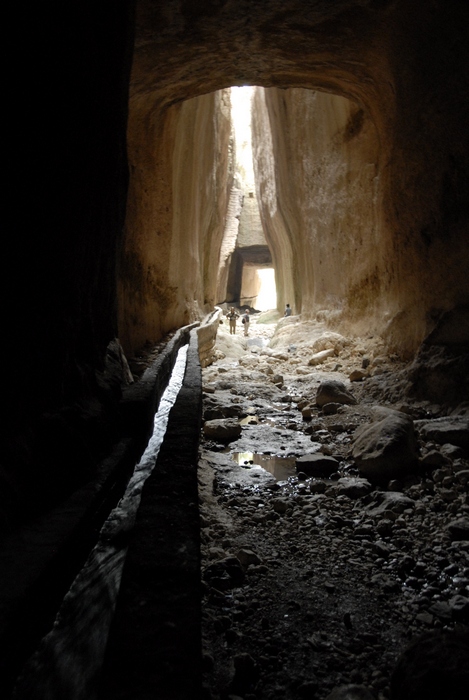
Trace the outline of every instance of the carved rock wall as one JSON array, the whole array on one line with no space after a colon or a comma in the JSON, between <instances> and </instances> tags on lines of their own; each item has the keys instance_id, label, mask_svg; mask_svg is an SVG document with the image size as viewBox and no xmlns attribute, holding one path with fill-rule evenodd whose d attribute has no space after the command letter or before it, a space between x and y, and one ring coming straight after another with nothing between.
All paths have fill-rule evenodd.
<instances>
[{"instance_id":1,"label":"carved rock wall","mask_svg":"<svg viewBox=\"0 0 469 700\"><path fill-rule=\"evenodd\" d=\"M213 307L217 300L217 278L219 258L233 178L229 91L222 90L165 109L149 108L148 99L136 100L129 129L129 155L132 177L128 201L125 239L120 261L120 339L127 353L132 353L177 327L199 319Z\"/></svg>"},{"instance_id":2,"label":"carved rock wall","mask_svg":"<svg viewBox=\"0 0 469 700\"><path fill-rule=\"evenodd\" d=\"M356 122L346 123L344 111L333 118L343 132L342 152L349 158L336 186L328 185L330 193L353 193L358 208L345 213L345 204L338 200L328 213L325 198L316 200L315 230L309 230L306 244L303 220L309 170L305 169L300 202L293 201L283 174L275 173L280 214L269 225L278 243L274 259L281 294L309 314L326 303L343 308L342 321L352 328L384 332L390 345L404 353L414 353L440 313L467 301L469 294L466 270L469 256L467 238L469 215L467 200L469 161L468 46L467 42L468 8L458 1L428 3L423 0L324 0L312 3L295 0L259 0L241 5L233 0L220 4L171 1L163 6L150 0L137 2L136 49L133 62L130 139L133 143L136 129L144 133L137 149L131 147L131 159L138 170L142 149L158 140L156 129L148 127L160 119L166 105L232 85L245 84L284 88L309 88L348 98L357 106ZM160 313L149 323L146 307L156 307L145 297L127 307L134 316L133 331L150 323L154 332L178 324L185 302L176 301L175 282L164 265L157 282L169 293L166 316ZM279 125L288 113L291 128L300 135L306 133L294 125L295 111L306 113L305 107L272 98L268 108L271 115L278 109ZM304 166L305 158L289 137L275 132L277 161L282 163L282 148ZM356 236L357 250L346 244L348 258L337 257L338 232ZM316 258L326 260L326 228L334 232L324 274ZM366 134L372 139L373 126L376 134L369 154L358 155ZM166 222L163 206L153 224L169 232L173 222ZM314 242L316 261L302 254ZM162 161L154 159L160 178L166 177ZM340 183L340 178L355 178L358 172L360 184ZM332 183L333 162L330 156L326 181ZM322 128L328 141L334 141L324 122ZM166 243L162 241L162 260L166 260ZM301 288L292 284L301 274ZM365 211L365 200L372 203L371 211ZM326 223L326 213L334 219L331 225ZM192 285L197 296L203 286ZM347 127L351 139L344 145ZM351 278L345 280L344 271L351 271ZM143 325L138 311L143 309Z\"/></svg>"},{"instance_id":3,"label":"carved rock wall","mask_svg":"<svg viewBox=\"0 0 469 700\"><path fill-rule=\"evenodd\" d=\"M364 300L369 330L382 314L385 300L376 293L376 283L386 275L386 250L389 245L380 215L379 143L374 125L357 105L342 97L303 89L280 90L259 88L255 93L253 115L254 160L257 173L258 197L276 267L279 309L283 309L286 301L293 306L294 312L309 316L321 309L340 310L348 303L353 309L353 290L367 282L368 297Z\"/></svg>"}]
</instances>

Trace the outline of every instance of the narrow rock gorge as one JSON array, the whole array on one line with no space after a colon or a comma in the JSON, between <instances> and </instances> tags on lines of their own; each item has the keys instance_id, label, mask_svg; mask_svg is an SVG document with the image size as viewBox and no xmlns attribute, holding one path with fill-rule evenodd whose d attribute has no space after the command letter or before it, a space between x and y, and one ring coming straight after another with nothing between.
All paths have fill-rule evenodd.
<instances>
[{"instance_id":1,"label":"narrow rock gorge","mask_svg":"<svg viewBox=\"0 0 469 700\"><path fill-rule=\"evenodd\" d=\"M467 402L469 394L469 10L463 0L220 0L123 0L110 4L73 0L62 7L18 6L11 33L12 69L8 72L11 160L6 167L13 234L7 235L2 262L5 356L2 388L5 402L0 470L0 603L1 697L73 700L110 697L219 698L418 698L406 689L419 650L398 659L402 649L422 631L461 650L467 630ZM35 661L58 618L70 632L72 655L80 648L61 605L103 533L151 439L155 414L183 347L188 357L181 388L169 417L167 435L144 489L134 525L108 538L110 546L126 553L119 594L99 597L94 611L110 623L99 638L102 667L80 680L58 644L38 667ZM252 133L247 139L235 130L233 88L250 88ZM228 335L225 315L229 306L252 312L249 331ZM269 267L276 277L271 306L260 314L261 273ZM268 457L293 459L293 471L285 479L267 475ZM263 464L234 464L234 453L264 455ZM252 143L251 166L241 159ZM287 302L293 315L282 318Z\"/></svg>"}]
</instances>

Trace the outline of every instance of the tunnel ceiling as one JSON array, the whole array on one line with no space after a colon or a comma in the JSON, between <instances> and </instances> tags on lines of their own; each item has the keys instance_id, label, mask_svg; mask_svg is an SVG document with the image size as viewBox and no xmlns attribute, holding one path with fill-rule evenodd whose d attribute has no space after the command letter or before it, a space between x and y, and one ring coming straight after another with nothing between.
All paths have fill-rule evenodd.
<instances>
[{"instance_id":1,"label":"tunnel ceiling","mask_svg":"<svg viewBox=\"0 0 469 700\"><path fill-rule=\"evenodd\" d=\"M163 4L148 0L140 0L137 4L136 37L131 90L133 94L149 95L152 91L165 105L225 87L243 84L284 87L302 87L320 89L344 95L368 104L371 110L374 97L379 98L384 109L391 102L394 89L390 79L388 61L379 37L390 32L383 24L394 20L393 15L387 13L399 2L380 0L324 0L314 3L297 0L277 0L246 2L231 0L222 3L169 1Z\"/></svg>"}]
</instances>

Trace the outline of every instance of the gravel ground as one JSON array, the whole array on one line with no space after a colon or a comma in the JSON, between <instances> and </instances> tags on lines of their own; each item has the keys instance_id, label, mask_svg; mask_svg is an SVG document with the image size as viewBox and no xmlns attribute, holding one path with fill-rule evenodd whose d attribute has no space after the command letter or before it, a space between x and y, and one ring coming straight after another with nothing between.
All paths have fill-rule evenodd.
<instances>
[{"instance_id":1,"label":"gravel ground","mask_svg":"<svg viewBox=\"0 0 469 700\"><path fill-rule=\"evenodd\" d=\"M199 471L202 530L204 685L207 700L234 698L257 700L275 698L325 700L335 688L349 685L362 694L346 696L383 700L390 697L390 678L399 656L412 639L423 633L441 630L466 630L469 619L469 537L468 460L464 452L419 439L420 455L440 454L434 466L385 487L364 486L350 455L355 428L370 420L370 409L377 404L397 408L415 417L438 416L439 407L402 399L401 365L393 358L383 357L378 345L354 340L319 368L307 365L313 349L300 346L286 360L247 351L235 360L226 355L226 337L222 338L225 355L204 371L206 409L233 405L240 408L237 418L243 423L241 436L227 444L203 438ZM350 387L357 399L357 405L339 407L336 415L326 415L314 406L313 395L325 375L346 379L349 372L370 362L378 371ZM279 479L258 465L263 457L275 455L288 467L305 451L305 440L314 442L323 454L335 456L340 466L330 478L310 478L294 469ZM252 335L266 339L273 330L253 327ZM236 452L251 453L240 465L232 458ZM311 409L310 416L298 408L304 398ZM272 382L279 373L282 381Z\"/></svg>"}]
</instances>

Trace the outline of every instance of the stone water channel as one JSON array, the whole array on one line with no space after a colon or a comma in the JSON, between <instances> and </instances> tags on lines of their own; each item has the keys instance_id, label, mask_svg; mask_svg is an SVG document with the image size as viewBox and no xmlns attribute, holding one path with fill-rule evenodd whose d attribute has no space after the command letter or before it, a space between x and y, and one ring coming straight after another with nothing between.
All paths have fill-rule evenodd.
<instances>
[{"instance_id":1,"label":"stone water channel","mask_svg":"<svg viewBox=\"0 0 469 700\"><path fill-rule=\"evenodd\" d=\"M122 498L109 515L99 533L98 539L85 564L75 579L60 608L52 629L42 640L37 650L26 664L13 692L12 700L66 700L91 700L97 696L98 688L97 680L101 672L110 628L115 611L128 545L127 535L134 526L144 484L154 469L166 431L170 411L174 404L181 388L186 367L188 344L178 351L173 371L154 418L153 431L147 447L135 469Z\"/></svg>"}]
</instances>

